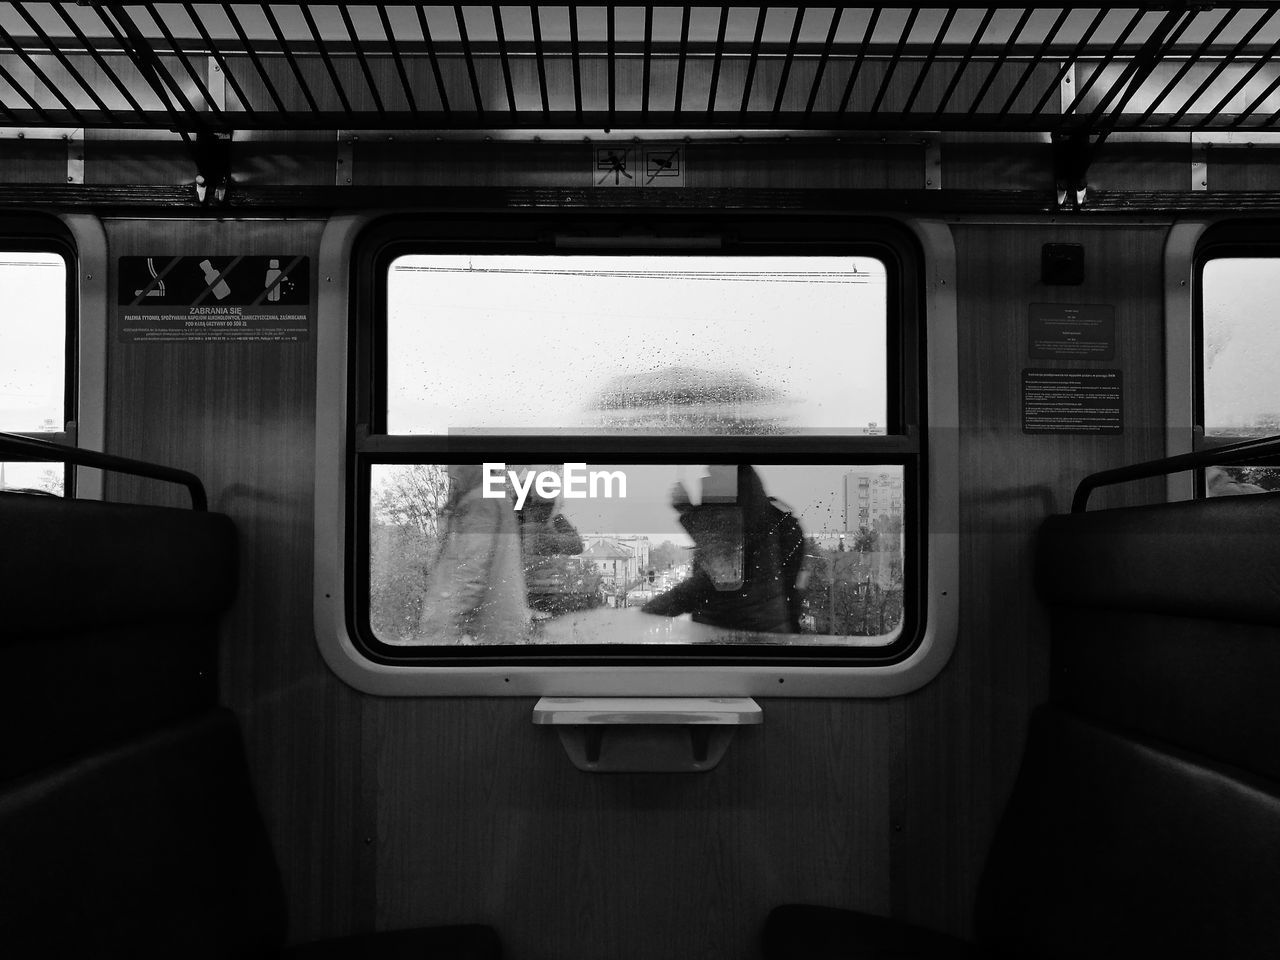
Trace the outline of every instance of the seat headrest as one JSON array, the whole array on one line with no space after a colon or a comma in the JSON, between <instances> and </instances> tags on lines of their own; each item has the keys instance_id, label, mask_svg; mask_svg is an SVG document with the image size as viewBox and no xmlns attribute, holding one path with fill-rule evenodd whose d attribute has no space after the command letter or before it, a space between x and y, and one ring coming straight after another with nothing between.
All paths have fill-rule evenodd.
<instances>
[{"instance_id":1,"label":"seat headrest","mask_svg":"<svg viewBox=\"0 0 1280 960\"><path fill-rule=\"evenodd\" d=\"M92 626L97 628L216 615L232 603L237 579L235 528L225 515L169 508L106 503L0 492L0 583L8 600L4 616L8 632L63 632Z\"/></svg>"},{"instance_id":2,"label":"seat headrest","mask_svg":"<svg viewBox=\"0 0 1280 960\"><path fill-rule=\"evenodd\" d=\"M1049 517L1042 526L1038 545L1037 580L1041 597L1050 604L1099 607L1280 625L1280 494L1259 494Z\"/></svg>"}]
</instances>

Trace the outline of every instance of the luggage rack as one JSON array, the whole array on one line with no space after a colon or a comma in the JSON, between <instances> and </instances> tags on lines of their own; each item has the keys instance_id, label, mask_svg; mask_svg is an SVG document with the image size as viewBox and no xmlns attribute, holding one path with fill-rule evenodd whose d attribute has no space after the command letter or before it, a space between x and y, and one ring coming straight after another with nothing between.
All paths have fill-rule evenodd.
<instances>
[{"instance_id":1,"label":"luggage rack","mask_svg":"<svg viewBox=\"0 0 1280 960\"><path fill-rule=\"evenodd\" d=\"M1038 133L1064 138L1104 138L1114 132L1271 130L1280 118L1280 10L1265 2L992 5L972 2L921 4L889 2L857 7L787 4L754 6L696 3L581 6L549 3L472 6L384 2L274 3L22 2L0 2L0 126L169 130L189 140L251 130L601 130L944 131Z\"/></svg>"},{"instance_id":2,"label":"luggage rack","mask_svg":"<svg viewBox=\"0 0 1280 960\"><path fill-rule=\"evenodd\" d=\"M75 3L0 1L0 137L67 140L66 184L0 185L0 203L130 205L139 193L85 182L85 142L117 138L176 139L195 171L176 194L162 183L141 187L142 202L164 206L200 205L369 206L352 191L357 141L511 140L606 144L598 163L618 162L617 143L644 141L675 149L683 141L811 141L911 145L923 154L922 190L879 190L858 205L876 209L991 210L990 198L953 187L940 202L942 155L951 145L991 141L1024 145L1051 171L1052 188L1007 198L1020 212L1084 207L1090 170L1109 140L1141 141L1144 153L1191 164L1192 191L1207 188L1208 147L1280 145L1280 8L1260 0L1103 4L882 3L865 6L778 4L423 4L350 0L344 3L167 3L91 0ZM277 140L329 141L336 165L334 184L292 198L236 179L232 145ZM1193 194L1109 197L1094 190L1089 209L1125 212L1202 209L1207 199ZM1237 200L1269 210L1276 198L1265 194ZM579 198L562 192L553 203L575 205Z\"/></svg>"}]
</instances>

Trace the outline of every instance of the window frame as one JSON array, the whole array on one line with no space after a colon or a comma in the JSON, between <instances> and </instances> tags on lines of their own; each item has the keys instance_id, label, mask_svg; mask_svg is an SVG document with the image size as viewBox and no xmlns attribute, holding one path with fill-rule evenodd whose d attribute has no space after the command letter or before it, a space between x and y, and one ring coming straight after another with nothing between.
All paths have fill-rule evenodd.
<instances>
[{"instance_id":1,"label":"window frame","mask_svg":"<svg viewBox=\"0 0 1280 960\"><path fill-rule=\"evenodd\" d=\"M63 405L61 427L56 431L31 431L9 430L0 424L0 430L19 436L73 446L78 445L79 437L80 364L81 342L79 260L75 231L59 220L37 216L7 216L0 219L0 253L49 253L59 255L64 261L64 307L65 313ZM63 463L63 497L71 498L77 497L77 467Z\"/></svg>"},{"instance_id":2,"label":"window frame","mask_svg":"<svg viewBox=\"0 0 1280 960\"><path fill-rule=\"evenodd\" d=\"M322 241L318 339L321 369L317 384L317 517L314 609L319 646L331 668L359 690L389 695L544 694L886 696L917 688L938 673L955 642L958 570L957 414L954 254L948 225L939 222L827 217L739 217L725 213L665 216L559 216L538 212L522 215L439 216L377 213L334 217ZM887 351L899 368L890 383L895 395L885 437L839 436L840 451L832 453L829 437L723 438L593 437L575 459L597 462L720 462L860 464L901 464L918 506L907 514L910 533L907 610L917 611L896 642L880 647L840 647L795 644L701 647L597 645L578 647L392 647L393 657L369 644L367 608L368 465L374 462L481 462L488 446L508 460L525 453L546 463L547 446L529 438L393 437L368 429L379 388L360 376L377 351L366 318L376 297L385 318L385 285L372 282L411 237L425 253L424 226L454 254L461 224L490 252L510 252L493 244L495 231L513 229L552 252L595 254L680 252L727 255L702 241L712 232L727 238L737 253L872 254L897 273L899 293L912 296L913 322L888 325L889 342L914 336L914 348ZM924 445L925 423L939 424L941 440ZM568 453L564 438L556 437L553 461Z\"/></svg>"},{"instance_id":3,"label":"window frame","mask_svg":"<svg viewBox=\"0 0 1280 960\"><path fill-rule=\"evenodd\" d=\"M1204 361L1204 270L1211 260L1231 258L1250 259L1280 258L1280 241L1277 237L1280 221L1259 219L1247 221L1224 221L1203 227L1196 237L1191 260L1190 348L1191 354L1190 400L1192 452L1247 438L1224 436L1215 444L1215 435L1208 434L1205 407L1206 391ZM1193 496L1198 499L1207 497L1206 470L1194 470L1193 475Z\"/></svg>"}]
</instances>

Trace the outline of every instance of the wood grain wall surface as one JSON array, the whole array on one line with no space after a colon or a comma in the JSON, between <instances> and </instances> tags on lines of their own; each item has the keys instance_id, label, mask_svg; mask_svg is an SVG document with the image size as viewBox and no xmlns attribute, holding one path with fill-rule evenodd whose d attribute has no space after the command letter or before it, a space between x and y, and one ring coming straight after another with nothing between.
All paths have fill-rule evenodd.
<instances>
[{"instance_id":1,"label":"wood grain wall surface","mask_svg":"<svg viewBox=\"0 0 1280 960\"><path fill-rule=\"evenodd\" d=\"M1078 227L1069 222L1020 226L962 224L952 227L957 250L961 445L961 630L953 659L935 682L896 703L902 718L903 785L896 791L891 906L895 916L958 932L970 929L975 889L989 841L1016 774L1030 710L1048 695L1048 633L1044 610L1035 598L1032 563L1036 527L1046 514L1067 511L1076 482L1090 472L1164 454L1162 255L1166 227L1139 224L1108 227ZM1025 436L1021 430L1020 375L1023 367L1121 369L1124 377L1126 430L1121 437ZM1028 305L1033 302L1111 304L1115 308L1117 348L1114 362L1028 360ZM1039 283L1041 247L1045 242L1080 243L1085 247L1086 281L1079 287L1050 287ZM1095 507L1160 498L1159 485L1114 488L1094 502Z\"/></svg>"},{"instance_id":2,"label":"wood grain wall surface","mask_svg":"<svg viewBox=\"0 0 1280 960\"><path fill-rule=\"evenodd\" d=\"M329 674L316 648L311 620L315 378L315 340L293 343L127 343L119 340L117 311L112 308L108 345L107 449L190 469L206 482L211 508L232 516L240 539L239 595L223 626L222 698L241 718L258 797L284 873L296 931L304 935L334 933L366 925L372 920L372 890L361 862L372 856L354 819L364 811L360 697ZM301 220L198 221L153 219L106 221L111 264L121 256L304 254L316 258L322 222ZM113 480L107 494L186 506L185 493L148 481ZM108 297L117 298L114 268Z\"/></svg>"},{"instance_id":3,"label":"wood grain wall surface","mask_svg":"<svg viewBox=\"0 0 1280 960\"><path fill-rule=\"evenodd\" d=\"M885 701L765 700L763 726L742 731L717 771L693 776L592 776L573 769L551 731L531 726L531 699L380 699L356 694L330 674L316 651L310 608L315 381L315 340L294 344L122 344L112 328L109 362L108 449L195 470L209 485L211 505L233 517L241 536L241 591L224 629L223 697L242 719L255 785L282 867L292 909L294 939L437 922L480 920L497 925L514 960L719 960L753 957L766 910L785 900L852 906L966 934L985 849L1016 770L1030 708L1047 695L1048 632L1032 591L1030 561L1035 526L1048 512L1065 509L1075 480L1090 471L1161 453L1162 394L1161 225L1087 226L1048 222L1036 225L958 225L962 456L962 627L955 655L936 682L912 695ZM1027 363L1027 304L1056 301L1115 305L1128 428L1122 438L1039 438L1020 433L1019 372ZM166 253L306 253L315 257L321 224L313 221L114 221L107 223L112 257ZM1080 288L1039 285L1040 244L1049 241L1084 243L1088 281ZM119 495L166 500L167 491L116 481Z\"/></svg>"}]
</instances>

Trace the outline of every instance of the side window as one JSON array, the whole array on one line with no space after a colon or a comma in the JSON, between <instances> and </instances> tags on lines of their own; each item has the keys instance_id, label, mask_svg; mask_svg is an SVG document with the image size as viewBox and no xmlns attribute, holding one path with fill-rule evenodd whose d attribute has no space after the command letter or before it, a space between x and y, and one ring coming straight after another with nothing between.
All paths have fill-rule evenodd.
<instances>
[{"instance_id":1,"label":"side window","mask_svg":"<svg viewBox=\"0 0 1280 960\"><path fill-rule=\"evenodd\" d=\"M1199 402L1204 445L1215 446L1280 434L1280 311L1280 251L1229 249L1215 251L1201 264ZM1216 496L1265 492L1280 489L1280 469L1264 466L1226 466L1209 468L1204 474L1205 495Z\"/></svg>"},{"instance_id":2,"label":"side window","mask_svg":"<svg viewBox=\"0 0 1280 960\"><path fill-rule=\"evenodd\" d=\"M887 662L909 653L923 629L922 365L916 257L909 245L866 234L789 242L740 234L714 254L675 242L658 252L571 248L536 235L527 242L420 236L403 227L397 237L370 243L364 255L365 303L352 333L357 366L349 466L349 623L366 654L384 663L491 662L516 655L524 662L687 661Z\"/></svg>"},{"instance_id":3,"label":"side window","mask_svg":"<svg viewBox=\"0 0 1280 960\"><path fill-rule=\"evenodd\" d=\"M67 422L72 419L74 382L72 362L73 344L69 288L69 255L63 251L10 242L0 247L0 324L0 431L67 441ZM33 490L62 496L68 483L62 464L0 461L0 490Z\"/></svg>"}]
</instances>

